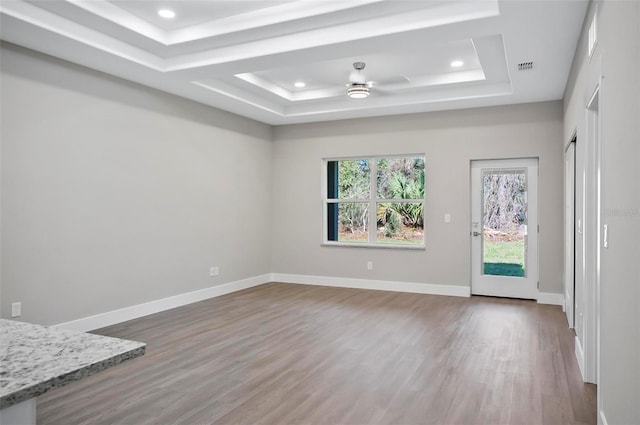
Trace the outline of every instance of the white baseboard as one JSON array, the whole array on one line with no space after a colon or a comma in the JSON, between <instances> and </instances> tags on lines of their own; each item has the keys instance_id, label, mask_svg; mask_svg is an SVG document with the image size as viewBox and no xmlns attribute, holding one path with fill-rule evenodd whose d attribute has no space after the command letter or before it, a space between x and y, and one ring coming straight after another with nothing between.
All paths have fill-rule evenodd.
<instances>
[{"instance_id":1,"label":"white baseboard","mask_svg":"<svg viewBox=\"0 0 640 425\"><path fill-rule=\"evenodd\" d=\"M181 294L149 302L128 307L91 316L55 325L52 327L68 329L81 332L86 332L130 320L167 310L196 302L264 284L270 282L271 274L265 274L186 293Z\"/></svg>"},{"instance_id":2,"label":"white baseboard","mask_svg":"<svg viewBox=\"0 0 640 425\"><path fill-rule=\"evenodd\" d=\"M575 338L575 354L578 364L583 381L585 381L584 360L584 354L583 349L579 340L577 336Z\"/></svg>"},{"instance_id":3,"label":"white baseboard","mask_svg":"<svg viewBox=\"0 0 640 425\"><path fill-rule=\"evenodd\" d=\"M86 332L178 307L271 282L277 282L338 287L426 294L463 297L470 297L470 286L463 286L377 280L289 274L272 273L262 275L173 296L136 305L54 325L53 327L68 329L81 332ZM563 305L564 299L563 294L539 293L538 298L538 303L542 304Z\"/></svg>"},{"instance_id":4,"label":"white baseboard","mask_svg":"<svg viewBox=\"0 0 640 425\"><path fill-rule=\"evenodd\" d=\"M599 410L599 418L598 425L608 425L608 423L605 416L604 412L601 410Z\"/></svg>"},{"instance_id":5,"label":"white baseboard","mask_svg":"<svg viewBox=\"0 0 640 425\"><path fill-rule=\"evenodd\" d=\"M556 293L546 293L540 292L538 294L537 303L541 304L556 305L563 306L564 311L564 295Z\"/></svg>"},{"instance_id":6,"label":"white baseboard","mask_svg":"<svg viewBox=\"0 0 640 425\"><path fill-rule=\"evenodd\" d=\"M470 297L470 286L461 286L434 284L428 284L412 282L401 282L348 278L287 274L271 273L271 281L277 282L338 287L364 289L426 294L466 297Z\"/></svg>"}]
</instances>

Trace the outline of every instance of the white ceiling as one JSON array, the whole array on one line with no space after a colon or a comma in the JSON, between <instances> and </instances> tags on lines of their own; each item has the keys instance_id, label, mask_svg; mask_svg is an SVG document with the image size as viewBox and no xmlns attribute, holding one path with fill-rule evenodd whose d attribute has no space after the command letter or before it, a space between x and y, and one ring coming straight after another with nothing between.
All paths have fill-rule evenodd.
<instances>
[{"instance_id":1,"label":"white ceiling","mask_svg":"<svg viewBox=\"0 0 640 425\"><path fill-rule=\"evenodd\" d=\"M0 0L0 35L2 39L108 73L274 125L292 123L542 101L562 99L588 0L443 0L229 0ZM366 61L364 77L374 83L367 99L349 99L345 93L355 61ZM171 8L177 16L168 20L157 16L158 9ZM533 70L518 71L517 63L534 61ZM456 69L450 65L455 60L465 63ZM307 84L301 89L293 85L298 81Z\"/></svg>"}]
</instances>

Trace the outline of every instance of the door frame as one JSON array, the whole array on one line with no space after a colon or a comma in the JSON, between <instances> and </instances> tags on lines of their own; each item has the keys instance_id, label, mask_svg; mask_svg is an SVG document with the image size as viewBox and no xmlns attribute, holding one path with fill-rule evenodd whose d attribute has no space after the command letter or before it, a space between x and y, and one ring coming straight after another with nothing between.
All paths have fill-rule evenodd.
<instances>
[{"instance_id":1,"label":"door frame","mask_svg":"<svg viewBox=\"0 0 640 425\"><path fill-rule=\"evenodd\" d=\"M539 157L531 157L527 158L507 158L470 160L470 253L471 257L470 266L470 289L472 295L483 295L513 298L532 299L537 300L539 292L539 210L538 206L539 196L538 192L539 164ZM512 291L494 288L492 284L487 284L488 279L494 279L506 281L510 279L523 279L518 277L498 276L485 279L479 271L482 264L482 245L478 242L479 238L472 233L483 230L474 223L474 216L481 201L481 194L476 190L474 191L474 178L478 172L481 179L482 169L517 169L522 168L527 169L527 181L528 211L526 256L527 287ZM478 226L483 218L479 218Z\"/></svg>"},{"instance_id":2,"label":"door frame","mask_svg":"<svg viewBox=\"0 0 640 425\"><path fill-rule=\"evenodd\" d=\"M601 159L601 82L599 78L585 106L586 106L587 171L585 177L585 197L584 220L586 236L583 240L586 260L583 264L585 280L585 307L584 331L583 362L583 381L599 384L599 371L600 343L599 338L600 318L601 252L602 235L600 230L602 225Z\"/></svg>"},{"instance_id":3,"label":"door frame","mask_svg":"<svg viewBox=\"0 0 640 425\"><path fill-rule=\"evenodd\" d=\"M575 353L584 381L597 384L599 410L601 408L600 351L600 309L601 287L601 258L603 201L602 186L602 143L603 89L604 81L602 56L593 56L586 80L584 95L584 127L585 131L584 156L581 164L582 194L582 242L580 247L582 260L582 282L576 282L576 290L579 284L583 292L583 305L579 307L583 313L581 329L576 328ZM577 336L580 329L582 336L582 340ZM578 315L576 310L576 322L578 322Z\"/></svg>"},{"instance_id":4,"label":"door frame","mask_svg":"<svg viewBox=\"0 0 640 425\"><path fill-rule=\"evenodd\" d=\"M564 309L567 316L569 328L573 329L575 326L575 286L576 282L575 277L576 257L576 150L577 132L574 132L570 142L567 145L565 150L564 173L565 184L564 189L564 224L565 228L564 237L564 274L563 278L564 300Z\"/></svg>"}]
</instances>

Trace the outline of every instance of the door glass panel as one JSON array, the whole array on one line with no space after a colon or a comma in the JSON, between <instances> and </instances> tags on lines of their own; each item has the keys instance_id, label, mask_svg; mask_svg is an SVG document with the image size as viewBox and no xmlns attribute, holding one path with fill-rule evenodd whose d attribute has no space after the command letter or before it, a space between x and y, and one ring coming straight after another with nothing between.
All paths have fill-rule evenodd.
<instances>
[{"instance_id":1,"label":"door glass panel","mask_svg":"<svg viewBox=\"0 0 640 425\"><path fill-rule=\"evenodd\" d=\"M483 249L482 274L487 275L526 277L527 223L527 191L526 170L522 169L514 170L483 170L482 176L483 180Z\"/></svg>"}]
</instances>

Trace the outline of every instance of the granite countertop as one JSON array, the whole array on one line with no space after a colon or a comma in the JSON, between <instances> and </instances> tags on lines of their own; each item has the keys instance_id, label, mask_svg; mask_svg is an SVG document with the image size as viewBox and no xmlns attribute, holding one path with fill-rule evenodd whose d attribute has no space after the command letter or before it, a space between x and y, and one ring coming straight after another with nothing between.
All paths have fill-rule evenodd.
<instances>
[{"instance_id":1,"label":"granite countertop","mask_svg":"<svg viewBox=\"0 0 640 425\"><path fill-rule=\"evenodd\" d=\"M51 389L62 386L144 354L146 344L127 340L48 327L10 320L0 319L0 409L5 408L40 395Z\"/></svg>"}]
</instances>

